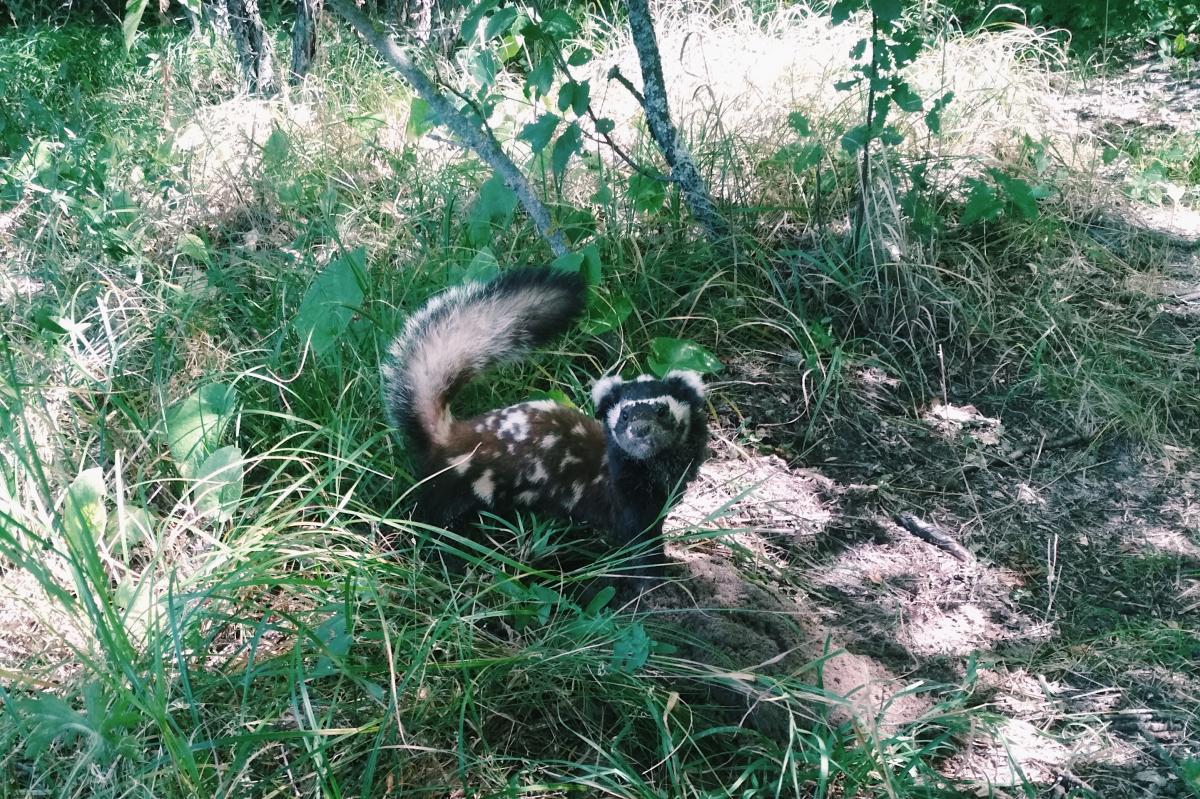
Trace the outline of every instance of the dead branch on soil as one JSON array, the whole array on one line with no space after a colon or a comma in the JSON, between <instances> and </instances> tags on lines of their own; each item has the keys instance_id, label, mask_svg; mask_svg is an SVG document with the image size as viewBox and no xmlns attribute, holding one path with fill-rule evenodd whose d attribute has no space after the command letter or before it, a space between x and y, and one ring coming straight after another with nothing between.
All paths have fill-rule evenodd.
<instances>
[{"instance_id":1,"label":"dead branch on soil","mask_svg":"<svg viewBox=\"0 0 1200 799\"><path fill-rule=\"evenodd\" d=\"M974 557L972 553L945 533L933 525L918 518L911 513L903 512L896 515L894 519L901 527L915 536L947 552L962 562L974 562Z\"/></svg>"}]
</instances>

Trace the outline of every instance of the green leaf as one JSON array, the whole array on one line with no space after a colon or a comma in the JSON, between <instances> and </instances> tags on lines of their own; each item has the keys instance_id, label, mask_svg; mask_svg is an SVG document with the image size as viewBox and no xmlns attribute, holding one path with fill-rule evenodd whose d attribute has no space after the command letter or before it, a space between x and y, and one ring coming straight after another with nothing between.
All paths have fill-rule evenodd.
<instances>
[{"instance_id":1,"label":"green leaf","mask_svg":"<svg viewBox=\"0 0 1200 799\"><path fill-rule=\"evenodd\" d=\"M661 378L674 369L687 369L703 374L720 372L723 366L716 356L692 340L664 337L651 340L651 352L648 363L652 371Z\"/></svg>"},{"instance_id":2,"label":"green leaf","mask_svg":"<svg viewBox=\"0 0 1200 799\"><path fill-rule=\"evenodd\" d=\"M666 190L665 181L638 172L630 176L628 183L628 193L636 211L651 213L662 207L666 197Z\"/></svg>"},{"instance_id":3,"label":"green leaf","mask_svg":"<svg viewBox=\"0 0 1200 799\"><path fill-rule=\"evenodd\" d=\"M63 532L74 553L95 551L98 543L104 539L107 523L107 512L105 502L107 493L102 468L96 467L81 472L68 488L61 516Z\"/></svg>"},{"instance_id":4,"label":"green leaf","mask_svg":"<svg viewBox=\"0 0 1200 799\"><path fill-rule=\"evenodd\" d=\"M106 540L110 546L118 546L128 549L152 537L154 528L154 519L144 508L136 505L125 504L118 507L118 512L109 518L106 533Z\"/></svg>"},{"instance_id":5,"label":"green leaf","mask_svg":"<svg viewBox=\"0 0 1200 799\"><path fill-rule=\"evenodd\" d=\"M486 282L497 276L500 272L498 260L489 248L480 248L475 254L462 274L458 276L459 282Z\"/></svg>"},{"instance_id":6,"label":"green leaf","mask_svg":"<svg viewBox=\"0 0 1200 799\"><path fill-rule=\"evenodd\" d=\"M549 56L544 56L528 74L526 80L526 87L533 97L538 97L546 95L552 86L555 73L555 65L553 59Z\"/></svg>"},{"instance_id":7,"label":"green leaf","mask_svg":"<svg viewBox=\"0 0 1200 799\"><path fill-rule=\"evenodd\" d=\"M648 661L651 650L651 640L646 633L642 624L637 622L624 629L621 634L614 642L610 666L619 673L631 674L641 668Z\"/></svg>"},{"instance_id":8,"label":"green leaf","mask_svg":"<svg viewBox=\"0 0 1200 799\"><path fill-rule=\"evenodd\" d=\"M581 327L584 332L590 335L600 335L611 331L620 327L633 311L633 304L629 297L623 293L611 298L607 298L597 292L589 304L588 315Z\"/></svg>"},{"instance_id":9,"label":"green leaf","mask_svg":"<svg viewBox=\"0 0 1200 799\"><path fill-rule=\"evenodd\" d=\"M788 124L797 134L803 137L810 136L812 132L811 123L807 116L799 112L792 112L788 114Z\"/></svg>"},{"instance_id":10,"label":"green leaf","mask_svg":"<svg viewBox=\"0 0 1200 799\"><path fill-rule=\"evenodd\" d=\"M1038 214L1037 199L1034 195L1034 191L1028 182L1020 178L1010 176L996 169L989 169L989 173L1004 193L1007 199L1024 219L1035 219Z\"/></svg>"},{"instance_id":11,"label":"green leaf","mask_svg":"<svg viewBox=\"0 0 1200 799\"><path fill-rule=\"evenodd\" d=\"M968 226L978 221L988 221L998 216L1004 205L997 199L994 191L990 185L980 179L971 179L966 182L970 187L967 204L959 221L961 226Z\"/></svg>"},{"instance_id":12,"label":"green leaf","mask_svg":"<svg viewBox=\"0 0 1200 799\"><path fill-rule=\"evenodd\" d=\"M584 275L587 282L591 285L598 285L602 276L602 262L597 244L593 243L585 246L581 251L584 257Z\"/></svg>"},{"instance_id":13,"label":"green leaf","mask_svg":"<svg viewBox=\"0 0 1200 799\"><path fill-rule=\"evenodd\" d=\"M922 100L905 81L897 79L893 83L892 98L896 104L901 110L911 113L919 112L923 109L923 104Z\"/></svg>"},{"instance_id":14,"label":"green leaf","mask_svg":"<svg viewBox=\"0 0 1200 799\"><path fill-rule=\"evenodd\" d=\"M364 295L361 281L365 273L365 249L360 247L342 255L329 263L317 274L302 300L292 324L301 341L307 343L319 358L330 351L362 304Z\"/></svg>"},{"instance_id":15,"label":"green leaf","mask_svg":"<svg viewBox=\"0 0 1200 799\"><path fill-rule=\"evenodd\" d=\"M577 117L581 117L586 114L590 100L590 83L587 79L578 83L574 95L572 102L572 109Z\"/></svg>"},{"instance_id":16,"label":"green leaf","mask_svg":"<svg viewBox=\"0 0 1200 799\"><path fill-rule=\"evenodd\" d=\"M483 17L498 5L497 0L482 0L466 14L460 30L460 37L465 43L469 44L473 42L478 34L478 29Z\"/></svg>"},{"instance_id":17,"label":"green leaf","mask_svg":"<svg viewBox=\"0 0 1200 799\"><path fill-rule=\"evenodd\" d=\"M555 258L550 264L550 268L574 274L578 273L584 261L584 255L580 252L569 252Z\"/></svg>"},{"instance_id":18,"label":"green leaf","mask_svg":"<svg viewBox=\"0 0 1200 799\"><path fill-rule=\"evenodd\" d=\"M831 22L836 25L844 22L855 12L863 8L864 0L838 0L831 10Z\"/></svg>"},{"instance_id":19,"label":"green leaf","mask_svg":"<svg viewBox=\"0 0 1200 799\"><path fill-rule=\"evenodd\" d=\"M892 22L900 18L902 13L902 9L900 0L870 0L870 7L872 12L880 23L886 23Z\"/></svg>"},{"instance_id":20,"label":"green leaf","mask_svg":"<svg viewBox=\"0 0 1200 799\"><path fill-rule=\"evenodd\" d=\"M497 36L509 30L517 19L518 13L517 8L509 6L500 9L488 19L483 36L484 41L488 41Z\"/></svg>"},{"instance_id":21,"label":"green leaf","mask_svg":"<svg viewBox=\"0 0 1200 799\"><path fill-rule=\"evenodd\" d=\"M294 166L291 155L291 143L290 136L280 128L276 127L272 131L263 147L262 160L264 168L271 170L285 170L290 173Z\"/></svg>"},{"instance_id":22,"label":"green leaf","mask_svg":"<svg viewBox=\"0 0 1200 799\"><path fill-rule=\"evenodd\" d=\"M609 118L604 117L596 119L595 126L597 132L602 135L606 135L612 132L615 128L615 122Z\"/></svg>"},{"instance_id":23,"label":"green leaf","mask_svg":"<svg viewBox=\"0 0 1200 799\"><path fill-rule=\"evenodd\" d=\"M499 174L495 174L480 186L478 198L468 217L468 237L471 243L477 246L483 246L491 242L493 226L506 226L510 220L518 202L515 193L505 183Z\"/></svg>"},{"instance_id":24,"label":"green leaf","mask_svg":"<svg viewBox=\"0 0 1200 799\"><path fill-rule=\"evenodd\" d=\"M847 91L861 83L863 79L861 76L840 81L834 83L835 90L840 91Z\"/></svg>"},{"instance_id":25,"label":"green leaf","mask_svg":"<svg viewBox=\"0 0 1200 799\"><path fill-rule=\"evenodd\" d=\"M869 131L867 125L863 124L857 126L849 131L841 137L841 146L849 154L854 155L866 145L869 140Z\"/></svg>"},{"instance_id":26,"label":"green leaf","mask_svg":"<svg viewBox=\"0 0 1200 799\"><path fill-rule=\"evenodd\" d=\"M879 136L880 140L884 145L891 146L897 145L903 141L903 135L893 126L887 126L881 131Z\"/></svg>"},{"instance_id":27,"label":"green leaf","mask_svg":"<svg viewBox=\"0 0 1200 799\"><path fill-rule=\"evenodd\" d=\"M406 141L412 142L418 140L434 127L436 122L428 104L425 100L419 97L413 97L410 106L410 112L405 132Z\"/></svg>"},{"instance_id":28,"label":"green leaf","mask_svg":"<svg viewBox=\"0 0 1200 799\"><path fill-rule=\"evenodd\" d=\"M866 38L861 38L855 43L850 52L850 56L852 60L858 61L864 56L866 47L870 41Z\"/></svg>"},{"instance_id":29,"label":"green leaf","mask_svg":"<svg viewBox=\"0 0 1200 799\"><path fill-rule=\"evenodd\" d=\"M616 587L609 585L600 590L589 602L583 611L585 616L595 617L604 609L616 594Z\"/></svg>"},{"instance_id":30,"label":"green leaf","mask_svg":"<svg viewBox=\"0 0 1200 799\"><path fill-rule=\"evenodd\" d=\"M149 0L127 0L125 14L122 23L124 46L127 53L131 50L141 20Z\"/></svg>"},{"instance_id":31,"label":"green leaf","mask_svg":"<svg viewBox=\"0 0 1200 799\"><path fill-rule=\"evenodd\" d=\"M180 0L180 3L193 14L198 16L202 14L202 0Z\"/></svg>"},{"instance_id":32,"label":"green leaf","mask_svg":"<svg viewBox=\"0 0 1200 799\"><path fill-rule=\"evenodd\" d=\"M812 142L798 147L794 152L791 159L792 168L795 173L800 173L818 164L824 155L825 151L824 146L818 142Z\"/></svg>"},{"instance_id":33,"label":"green leaf","mask_svg":"<svg viewBox=\"0 0 1200 799\"><path fill-rule=\"evenodd\" d=\"M179 239L176 246L177 253L196 262L207 265L211 265L211 257L206 244L200 237L194 234L188 233L182 235Z\"/></svg>"},{"instance_id":34,"label":"green leaf","mask_svg":"<svg viewBox=\"0 0 1200 799\"><path fill-rule=\"evenodd\" d=\"M551 162L552 173L556 180L561 180L570 158L579 151L581 147L582 140L580 126L576 123L572 123L559 137L555 143L552 153Z\"/></svg>"},{"instance_id":35,"label":"green leaf","mask_svg":"<svg viewBox=\"0 0 1200 799\"><path fill-rule=\"evenodd\" d=\"M545 34L557 40L573 35L579 31L578 25L570 15L559 9L552 9L543 17L540 27Z\"/></svg>"},{"instance_id":36,"label":"green leaf","mask_svg":"<svg viewBox=\"0 0 1200 799\"><path fill-rule=\"evenodd\" d=\"M212 516L218 521L224 522L230 519L243 494L243 459L241 451L238 447L230 445L219 449L212 453L197 469L192 486L192 491L198 513L205 516Z\"/></svg>"},{"instance_id":37,"label":"green leaf","mask_svg":"<svg viewBox=\"0 0 1200 799\"><path fill-rule=\"evenodd\" d=\"M549 113L538 116L534 122L526 124L518 134L518 138L529 143L534 154L539 154L547 146L553 135L561 118L554 114Z\"/></svg>"},{"instance_id":38,"label":"green leaf","mask_svg":"<svg viewBox=\"0 0 1200 799\"><path fill-rule=\"evenodd\" d=\"M586 47L578 47L572 52L567 61L568 65L573 66L582 66L588 63L592 60L593 54L592 50Z\"/></svg>"},{"instance_id":39,"label":"green leaf","mask_svg":"<svg viewBox=\"0 0 1200 799\"><path fill-rule=\"evenodd\" d=\"M197 391L168 410L165 417L167 442L177 468L182 476L192 477L196 467L216 449L236 411L237 395L233 386L219 383L203 385Z\"/></svg>"}]
</instances>

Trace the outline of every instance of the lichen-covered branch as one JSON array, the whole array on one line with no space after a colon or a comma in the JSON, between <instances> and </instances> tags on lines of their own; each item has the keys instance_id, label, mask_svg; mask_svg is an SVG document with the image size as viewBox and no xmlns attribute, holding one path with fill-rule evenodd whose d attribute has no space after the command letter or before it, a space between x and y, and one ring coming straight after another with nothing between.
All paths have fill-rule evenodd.
<instances>
[{"instance_id":1,"label":"lichen-covered branch","mask_svg":"<svg viewBox=\"0 0 1200 799\"><path fill-rule=\"evenodd\" d=\"M643 82L643 95L641 102L650 132L671 169L672 178L679 186L684 201L695 218L713 241L723 239L729 234L729 227L714 205L707 187L699 173L688 149L679 137L671 119L657 40L647 0L628 0L627 5L633 42L639 58Z\"/></svg>"},{"instance_id":2,"label":"lichen-covered branch","mask_svg":"<svg viewBox=\"0 0 1200 799\"><path fill-rule=\"evenodd\" d=\"M562 234L552 222L549 211L536 194L526 177L503 150L493 135L479 122L458 108L389 36L379 32L359 10L352 0L326 0L326 4L347 21L364 40L388 62L428 105L435 117L449 129L458 142L472 150L479 158L494 169L513 192L556 257L567 254L569 249Z\"/></svg>"}]
</instances>

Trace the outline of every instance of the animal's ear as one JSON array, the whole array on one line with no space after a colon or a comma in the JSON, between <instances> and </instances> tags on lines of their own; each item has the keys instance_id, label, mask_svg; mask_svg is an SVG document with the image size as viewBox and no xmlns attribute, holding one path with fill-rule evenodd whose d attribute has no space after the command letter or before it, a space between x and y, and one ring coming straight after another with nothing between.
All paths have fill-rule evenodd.
<instances>
[{"instance_id":1,"label":"animal's ear","mask_svg":"<svg viewBox=\"0 0 1200 799\"><path fill-rule=\"evenodd\" d=\"M700 373L690 370L672 370L666 374L662 381L671 389L677 391L682 390L686 392L694 393L698 400L703 399L705 395L705 386Z\"/></svg>"},{"instance_id":2,"label":"animal's ear","mask_svg":"<svg viewBox=\"0 0 1200 799\"><path fill-rule=\"evenodd\" d=\"M594 384L591 394L594 407L597 415L602 415L607 408L618 398L623 380L618 376L608 376L599 380Z\"/></svg>"}]
</instances>

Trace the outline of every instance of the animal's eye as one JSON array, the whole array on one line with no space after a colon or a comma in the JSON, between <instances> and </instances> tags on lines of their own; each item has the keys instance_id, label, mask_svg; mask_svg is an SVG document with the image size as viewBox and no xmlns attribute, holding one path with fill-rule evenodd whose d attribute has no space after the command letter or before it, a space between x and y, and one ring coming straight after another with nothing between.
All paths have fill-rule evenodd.
<instances>
[{"instance_id":1,"label":"animal's eye","mask_svg":"<svg viewBox=\"0 0 1200 799\"><path fill-rule=\"evenodd\" d=\"M655 412L658 419L664 421L669 420L671 414L668 406L664 405L658 405Z\"/></svg>"}]
</instances>

